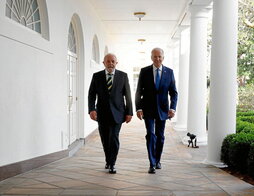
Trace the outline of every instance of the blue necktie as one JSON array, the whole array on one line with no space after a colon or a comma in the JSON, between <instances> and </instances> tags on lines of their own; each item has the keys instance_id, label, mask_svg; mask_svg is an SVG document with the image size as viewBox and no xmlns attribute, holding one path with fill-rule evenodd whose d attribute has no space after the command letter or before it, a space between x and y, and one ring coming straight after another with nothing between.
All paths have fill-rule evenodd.
<instances>
[{"instance_id":1,"label":"blue necktie","mask_svg":"<svg viewBox=\"0 0 254 196\"><path fill-rule=\"evenodd\" d=\"M155 86L158 91L159 87L160 81L159 68L156 69L156 73Z\"/></svg>"}]
</instances>

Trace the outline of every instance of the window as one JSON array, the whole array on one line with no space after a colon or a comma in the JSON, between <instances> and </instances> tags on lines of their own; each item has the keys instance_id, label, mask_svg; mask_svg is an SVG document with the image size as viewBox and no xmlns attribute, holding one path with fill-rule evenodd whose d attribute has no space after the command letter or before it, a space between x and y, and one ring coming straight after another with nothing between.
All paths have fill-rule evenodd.
<instances>
[{"instance_id":1,"label":"window","mask_svg":"<svg viewBox=\"0 0 254 196\"><path fill-rule=\"evenodd\" d=\"M107 45L106 47L105 45L104 56L108 54L109 53Z\"/></svg>"},{"instance_id":2,"label":"window","mask_svg":"<svg viewBox=\"0 0 254 196\"><path fill-rule=\"evenodd\" d=\"M141 66L137 66L133 67L133 85L134 93L136 90L139 77L139 73L141 68Z\"/></svg>"},{"instance_id":3,"label":"window","mask_svg":"<svg viewBox=\"0 0 254 196\"><path fill-rule=\"evenodd\" d=\"M38 5L37 0L7 0L6 3L6 16L15 21L37 32L41 34L41 25L40 14Z\"/></svg>"},{"instance_id":4,"label":"window","mask_svg":"<svg viewBox=\"0 0 254 196\"><path fill-rule=\"evenodd\" d=\"M70 23L68 37L68 50L76 54L77 52L76 45L76 41L73 27L72 23Z\"/></svg>"},{"instance_id":5,"label":"window","mask_svg":"<svg viewBox=\"0 0 254 196\"><path fill-rule=\"evenodd\" d=\"M133 72L140 72L141 67L139 66L135 66L137 67L133 67Z\"/></svg>"},{"instance_id":6,"label":"window","mask_svg":"<svg viewBox=\"0 0 254 196\"><path fill-rule=\"evenodd\" d=\"M92 58L95 62L99 64L100 62L99 55L100 57L99 52L99 46L98 39L96 35L94 35L92 49Z\"/></svg>"}]
</instances>

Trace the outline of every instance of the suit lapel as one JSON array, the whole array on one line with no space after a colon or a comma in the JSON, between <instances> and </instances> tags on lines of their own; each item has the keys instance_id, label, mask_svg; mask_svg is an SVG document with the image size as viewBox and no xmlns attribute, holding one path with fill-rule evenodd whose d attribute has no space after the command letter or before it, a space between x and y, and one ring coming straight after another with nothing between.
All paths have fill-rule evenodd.
<instances>
[{"instance_id":1,"label":"suit lapel","mask_svg":"<svg viewBox=\"0 0 254 196\"><path fill-rule=\"evenodd\" d=\"M153 65L151 65L149 71L149 77L147 82L150 83L154 84L151 86L154 86L154 90L156 87L155 88L155 84L154 80L155 82L153 71Z\"/></svg>"},{"instance_id":2,"label":"suit lapel","mask_svg":"<svg viewBox=\"0 0 254 196\"><path fill-rule=\"evenodd\" d=\"M105 84L103 86L103 91L108 92L106 78L105 70L104 70L100 72L100 78L99 76L100 82L101 84Z\"/></svg>"},{"instance_id":3,"label":"suit lapel","mask_svg":"<svg viewBox=\"0 0 254 196\"><path fill-rule=\"evenodd\" d=\"M163 84L167 78L167 72L164 66L162 64L162 70L160 82L159 88L160 90L161 84Z\"/></svg>"}]
</instances>

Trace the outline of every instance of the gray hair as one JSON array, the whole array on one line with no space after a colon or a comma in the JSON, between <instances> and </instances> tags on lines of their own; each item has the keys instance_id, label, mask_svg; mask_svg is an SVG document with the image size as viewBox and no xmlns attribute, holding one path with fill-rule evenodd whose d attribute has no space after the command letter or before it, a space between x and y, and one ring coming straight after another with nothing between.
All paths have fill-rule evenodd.
<instances>
[{"instance_id":1,"label":"gray hair","mask_svg":"<svg viewBox=\"0 0 254 196\"><path fill-rule=\"evenodd\" d=\"M117 58L115 54L111 53L107 53L104 57L104 62L105 60L108 56L112 56L116 58L117 61Z\"/></svg>"},{"instance_id":2,"label":"gray hair","mask_svg":"<svg viewBox=\"0 0 254 196\"><path fill-rule=\"evenodd\" d=\"M157 50L161 51L162 55L163 54L164 57L164 53L163 49L157 47L153 49L152 48L151 55L152 55L154 51L159 51Z\"/></svg>"}]
</instances>

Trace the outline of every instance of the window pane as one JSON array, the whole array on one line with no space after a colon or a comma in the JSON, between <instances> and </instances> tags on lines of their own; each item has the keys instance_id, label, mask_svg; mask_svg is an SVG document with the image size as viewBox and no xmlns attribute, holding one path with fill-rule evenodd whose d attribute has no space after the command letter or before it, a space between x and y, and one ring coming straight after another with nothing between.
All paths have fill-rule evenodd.
<instances>
[{"instance_id":1,"label":"window pane","mask_svg":"<svg viewBox=\"0 0 254 196\"><path fill-rule=\"evenodd\" d=\"M37 10L34 14L34 21L39 21L40 19L39 10Z\"/></svg>"},{"instance_id":2,"label":"window pane","mask_svg":"<svg viewBox=\"0 0 254 196\"><path fill-rule=\"evenodd\" d=\"M35 24L35 31L39 33L41 33L41 26L40 22L36 23Z\"/></svg>"},{"instance_id":3,"label":"window pane","mask_svg":"<svg viewBox=\"0 0 254 196\"><path fill-rule=\"evenodd\" d=\"M72 23L71 22L69 27L68 42L68 50L76 54L77 50L76 52L76 40L74 30Z\"/></svg>"},{"instance_id":4,"label":"window pane","mask_svg":"<svg viewBox=\"0 0 254 196\"><path fill-rule=\"evenodd\" d=\"M92 49L92 59L99 64L100 63L99 56L99 46L98 39L96 35L94 35Z\"/></svg>"},{"instance_id":5,"label":"window pane","mask_svg":"<svg viewBox=\"0 0 254 196\"><path fill-rule=\"evenodd\" d=\"M6 16L19 23L39 33L41 33L41 30L40 15L37 0L7 0L6 3Z\"/></svg>"}]
</instances>

